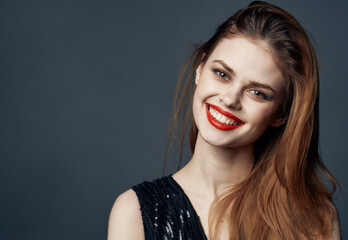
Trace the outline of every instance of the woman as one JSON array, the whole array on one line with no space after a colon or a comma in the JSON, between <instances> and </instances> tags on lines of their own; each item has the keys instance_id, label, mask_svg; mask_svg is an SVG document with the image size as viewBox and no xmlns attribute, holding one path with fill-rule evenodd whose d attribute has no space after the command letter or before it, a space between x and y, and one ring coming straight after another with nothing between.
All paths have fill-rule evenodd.
<instances>
[{"instance_id":1,"label":"woman","mask_svg":"<svg viewBox=\"0 0 348 240\"><path fill-rule=\"evenodd\" d=\"M111 212L108 239L213 239L341 239L337 214L330 197L338 183L324 166L318 154L318 72L316 56L306 32L290 14L275 6L264 2L253 2L247 7L239 11L220 26L212 38L195 50L185 70L191 65L186 82L179 80L173 115L172 126L176 126L180 111L187 111L182 122L183 138L190 122L190 145L193 155L189 163L174 175L135 186L118 197ZM324 174L332 183L333 191L329 192L323 183L320 172ZM170 136L174 135L171 129Z\"/></svg>"}]
</instances>

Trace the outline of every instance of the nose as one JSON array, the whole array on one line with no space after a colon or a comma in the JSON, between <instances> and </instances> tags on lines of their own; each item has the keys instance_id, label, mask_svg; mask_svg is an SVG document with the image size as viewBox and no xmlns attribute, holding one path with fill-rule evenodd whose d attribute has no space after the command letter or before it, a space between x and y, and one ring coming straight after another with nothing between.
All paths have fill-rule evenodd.
<instances>
[{"instance_id":1,"label":"nose","mask_svg":"<svg viewBox=\"0 0 348 240\"><path fill-rule=\"evenodd\" d=\"M241 110L242 107L239 94L237 92L233 91L234 92L229 91L224 93L219 96L220 100L225 106L229 108L233 108L237 110Z\"/></svg>"}]
</instances>

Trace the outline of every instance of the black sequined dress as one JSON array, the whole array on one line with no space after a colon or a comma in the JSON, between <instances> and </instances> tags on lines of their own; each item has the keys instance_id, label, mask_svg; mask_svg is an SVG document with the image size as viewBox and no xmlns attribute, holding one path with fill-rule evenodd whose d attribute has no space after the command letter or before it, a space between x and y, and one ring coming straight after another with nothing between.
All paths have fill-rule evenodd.
<instances>
[{"instance_id":1,"label":"black sequined dress","mask_svg":"<svg viewBox=\"0 0 348 240\"><path fill-rule=\"evenodd\" d=\"M186 240L207 240L199 218L190 201L178 183L171 176L167 176L153 181L154 182L144 182L138 185L132 187L136 194L139 200L144 228L145 236L145 240L167 240L171 239Z\"/></svg>"}]
</instances>

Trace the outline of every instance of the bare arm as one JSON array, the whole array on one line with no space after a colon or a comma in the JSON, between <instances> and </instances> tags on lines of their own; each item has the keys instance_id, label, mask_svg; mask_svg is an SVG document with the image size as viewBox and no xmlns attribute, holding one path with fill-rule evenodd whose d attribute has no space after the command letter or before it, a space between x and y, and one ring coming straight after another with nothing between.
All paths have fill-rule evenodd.
<instances>
[{"instance_id":1,"label":"bare arm","mask_svg":"<svg viewBox=\"0 0 348 240\"><path fill-rule=\"evenodd\" d=\"M133 190L128 190L122 194L117 198L111 211L109 219L108 234L107 240L144 240L145 238L139 202L137 196Z\"/></svg>"}]
</instances>

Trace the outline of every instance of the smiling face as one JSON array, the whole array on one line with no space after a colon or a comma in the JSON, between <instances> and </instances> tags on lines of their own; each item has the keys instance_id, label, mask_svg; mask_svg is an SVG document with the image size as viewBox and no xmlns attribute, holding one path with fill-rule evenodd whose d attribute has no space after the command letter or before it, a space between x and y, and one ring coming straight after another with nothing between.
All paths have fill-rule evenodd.
<instances>
[{"instance_id":1,"label":"smiling face","mask_svg":"<svg viewBox=\"0 0 348 240\"><path fill-rule=\"evenodd\" d=\"M252 146L265 130L269 126L277 127L284 123L284 119L280 118L279 110L283 100L284 82L282 73L277 66L268 50L261 45L250 41L242 37L235 37L228 39L222 39L218 44L205 63L200 64L196 72L196 88L193 100L193 115L200 135L205 141L214 146L229 147Z\"/></svg>"}]
</instances>

